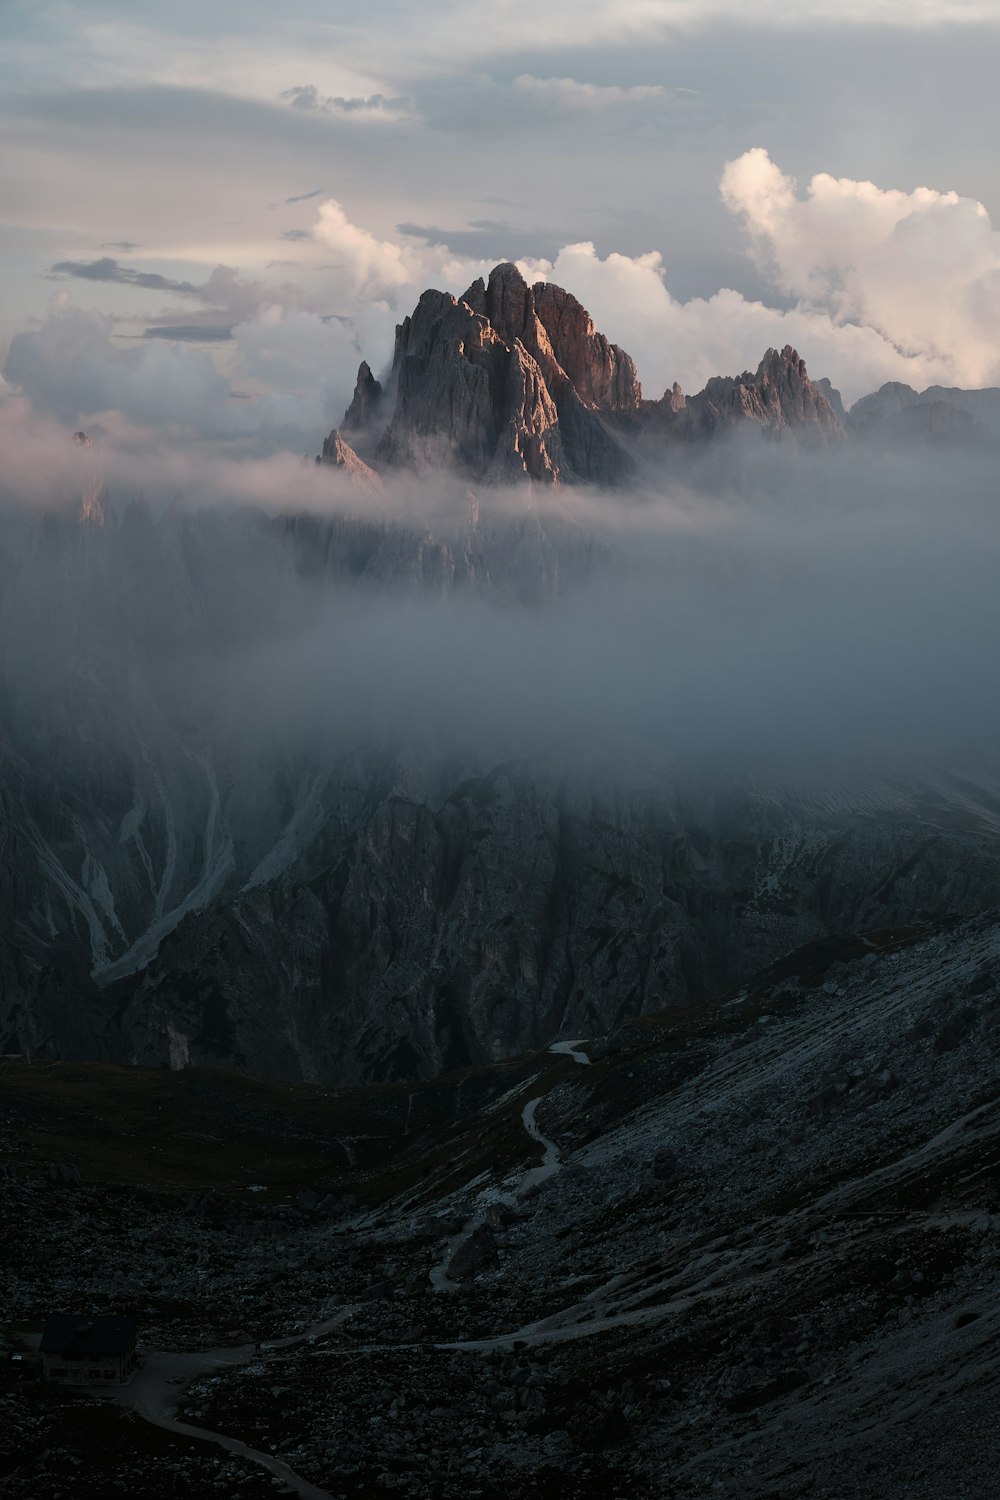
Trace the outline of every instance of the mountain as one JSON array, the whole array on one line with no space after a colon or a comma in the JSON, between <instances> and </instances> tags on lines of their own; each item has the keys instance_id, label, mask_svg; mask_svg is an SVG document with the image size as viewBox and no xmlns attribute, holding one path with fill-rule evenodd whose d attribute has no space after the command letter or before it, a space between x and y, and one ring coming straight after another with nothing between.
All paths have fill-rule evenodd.
<instances>
[{"instance_id":1,"label":"mountain","mask_svg":"<svg viewBox=\"0 0 1000 1500\"><path fill-rule=\"evenodd\" d=\"M794 349L786 345L780 352L769 348L755 373L745 372L736 378L718 377L709 381L703 391L683 406L685 434L707 439L750 423L773 437L794 439L816 446L824 446L841 435L841 424L830 395L808 377L805 363ZM671 411L677 411L676 402L665 397Z\"/></svg>"},{"instance_id":2,"label":"mountain","mask_svg":"<svg viewBox=\"0 0 1000 1500\"><path fill-rule=\"evenodd\" d=\"M377 467L418 469L454 468L471 480L490 483L588 484L618 488L637 478L643 463L663 461L665 444L700 443L741 430L822 447L841 435L839 395L812 382L795 350L767 351L756 373L712 380L700 394L685 398L677 385L658 401L644 400L633 359L596 330L588 312L572 294L546 281L529 286L515 265L503 263L457 298L435 291L424 292L414 312L397 327L392 365L383 387L363 361L342 428L358 435L361 455Z\"/></svg>"},{"instance_id":3,"label":"mountain","mask_svg":"<svg viewBox=\"0 0 1000 1500\"><path fill-rule=\"evenodd\" d=\"M854 404L847 419L847 428L852 437L864 443L905 449L920 448L980 451L992 449L1000 439L1000 390L965 390L936 386L919 393L901 382L890 382Z\"/></svg>"},{"instance_id":4,"label":"mountain","mask_svg":"<svg viewBox=\"0 0 1000 1500\"><path fill-rule=\"evenodd\" d=\"M472 482L508 484L533 480L548 485L590 484L614 489L679 467L728 438L759 436L808 449L822 449L846 441L891 449L991 450L1000 439L1000 391L931 387L921 393L894 381L856 402L848 414L829 378L812 379L800 354L790 346L767 350L756 370L710 379L702 391L687 396L676 382L659 400L644 398L633 360L597 330L588 312L571 293L547 281L529 286L516 266L502 263L458 298L436 291L425 292L413 313L398 326L391 367L382 383L364 361L342 426L354 439L362 460L375 469L453 469Z\"/></svg>"},{"instance_id":5,"label":"mountain","mask_svg":"<svg viewBox=\"0 0 1000 1500\"><path fill-rule=\"evenodd\" d=\"M376 451L382 462L398 467L454 465L476 479L504 483L526 478L548 483L620 484L634 472L635 465L600 416L616 403L638 403L638 385L631 359L595 333L582 307L566 294L537 296L513 265L497 266L486 285L479 279L460 300L439 292L425 292L413 314L398 327L389 386L395 390L395 408ZM560 353L572 367L580 388L559 363Z\"/></svg>"}]
</instances>

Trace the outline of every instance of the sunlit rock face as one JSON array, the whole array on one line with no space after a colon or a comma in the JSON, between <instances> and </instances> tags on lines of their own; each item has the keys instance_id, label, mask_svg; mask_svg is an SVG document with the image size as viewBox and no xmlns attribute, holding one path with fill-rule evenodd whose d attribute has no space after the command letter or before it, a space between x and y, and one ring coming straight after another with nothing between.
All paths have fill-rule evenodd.
<instances>
[{"instance_id":1,"label":"sunlit rock face","mask_svg":"<svg viewBox=\"0 0 1000 1500\"><path fill-rule=\"evenodd\" d=\"M841 426L829 398L808 376L805 363L793 348L787 346L782 350L768 349L755 374L745 372L739 377L719 377L709 381L697 401L704 429L711 432L722 426L751 421L777 436L793 433L818 446L841 434Z\"/></svg>"}]
</instances>

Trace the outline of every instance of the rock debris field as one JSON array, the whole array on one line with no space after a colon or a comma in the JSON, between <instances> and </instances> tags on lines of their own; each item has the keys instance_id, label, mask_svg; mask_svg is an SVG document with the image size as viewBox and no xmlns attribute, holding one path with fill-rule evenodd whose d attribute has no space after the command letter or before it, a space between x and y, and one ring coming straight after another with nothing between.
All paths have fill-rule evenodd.
<instances>
[{"instance_id":1,"label":"rock debris field","mask_svg":"<svg viewBox=\"0 0 1000 1500\"><path fill-rule=\"evenodd\" d=\"M825 939L796 952L708 1007L663 1012L539 1053L421 1083L323 1090L197 1069L176 1072L2 1060L3 1338L24 1359L3 1361L0 1494L13 1500L190 1494L451 1497L831 1497L987 1497L996 1494L1000 1231L1000 919L993 913L966 921ZM37 1381L31 1349L48 1311L134 1311L146 1363L132 1384L112 1396L54 1391Z\"/></svg>"}]
</instances>

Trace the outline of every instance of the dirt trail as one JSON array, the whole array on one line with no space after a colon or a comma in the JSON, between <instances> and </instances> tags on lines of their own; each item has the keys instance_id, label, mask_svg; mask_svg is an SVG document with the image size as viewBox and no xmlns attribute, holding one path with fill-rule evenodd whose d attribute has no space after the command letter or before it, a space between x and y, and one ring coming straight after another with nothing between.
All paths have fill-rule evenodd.
<instances>
[{"instance_id":1,"label":"dirt trail","mask_svg":"<svg viewBox=\"0 0 1000 1500\"><path fill-rule=\"evenodd\" d=\"M239 1439L178 1420L174 1414L183 1390L195 1379L221 1370L245 1365L271 1351L289 1348L331 1332L347 1320L357 1308L350 1304L331 1317L289 1337L262 1342L260 1355L255 1345L247 1344L190 1352L150 1350L129 1385L110 1392L102 1388L94 1388L88 1393L109 1399L134 1411L148 1421L166 1430L216 1444L226 1451L258 1464L277 1478L293 1486L304 1500L332 1500L330 1494L298 1475L281 1459L250 1447Z\"/></svg>"},{"instance_id":2,"label":"dirt trail","mask_svg":"<svg viewBox=\"0 0 1000 1500\"><path fill-rule=\"evenodd\" d=\"M536 1123L536 1111L546 1096L541 1094L528 1101L522 1109L521 1124L531 1140L543 1148L542 1162L524 1171L510 1191L497 1197L494 1201L511 1208L530 1191L557 1173L562 1166L557 1145L542 1133ZM448 1240L442 1257L432 1268L429 1275L432 1286L438 1292L457 1292L460 1285L448 1275L448 1269L456 1253L485 1222L485 1209L469 1219L458 1232ZM554 1043L549 1049L550 1053L567 1056L579 1063L589 1064L590 1059L578 1050L578 1042Z\"/></svg>"}]
</instances>

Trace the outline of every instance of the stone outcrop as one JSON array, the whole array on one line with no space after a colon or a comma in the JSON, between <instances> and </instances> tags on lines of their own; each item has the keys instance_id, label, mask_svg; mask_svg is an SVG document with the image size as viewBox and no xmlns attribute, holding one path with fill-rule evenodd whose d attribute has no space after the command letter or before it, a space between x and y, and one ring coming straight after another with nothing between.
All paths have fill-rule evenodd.
<instances>
[{"instance_id":1,"label":"stone outcrop","mask_svg":"<svg viewBox=\"0 0 1000 1500\"><path fill-rule=\"evenodd\" d=\"M822 377L814 382L817 388L828 400L841 426L846 426L847 415L840 392L832 383L828 377Z\"/></svg>"},{"instance_id":2,"label":"stone outcrop","mask_svg":"<svg viewBox=\"0 0 1000 1500\"><path fill-rule=\"evenodd\" d=\"M616 426L634 437L649 464L661 462L668 445L702 445L739 433L754 433L819 449L843 438L844 414L840 394L827 379L812 380L800 355L788 345L780 351L768 349L755 373L747 371L736 377L713 377L700 392L687 397L676 381L659 400L641 400L637 410L621 409L613 417Z\"/></svg>"},{"instance_id":3,"label":"stone outcrop","mask_svg":"<svg viewBox=\"0 0 1000 1500\"><path fill-rule=\"evenodd\" d=\"M506 263L495 268L486 285L480 278L467 290L462 299L475 310L483 314L506 342L520 341L537 361L558 404L559 395L567 394L567 382L581 405L595 411L613 412L638 409L642 392L633 360L624 351L597 332L586 309L569 291L542 281L529 288L515 264Z\"/></svg>"},{"instance_id":4,"label":"stone outcrop","mask_svg":"<svg viewBox=\"0 0 1000 1500\"><path fill-rule=\"evenodd\" d=\"M452 466L487 482L506 482L525 477L549 483L562 477L564 464L558 414L537 363L517 339L507 345L485 317L447 293L428 291L422 295L416 309L397 329L393 366L396 383L396 409L377 450L379 459L393 466Z\"/></svg>"}]
</instances>

